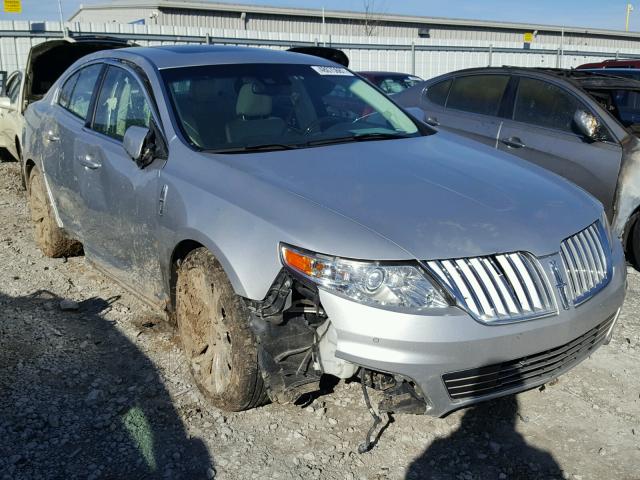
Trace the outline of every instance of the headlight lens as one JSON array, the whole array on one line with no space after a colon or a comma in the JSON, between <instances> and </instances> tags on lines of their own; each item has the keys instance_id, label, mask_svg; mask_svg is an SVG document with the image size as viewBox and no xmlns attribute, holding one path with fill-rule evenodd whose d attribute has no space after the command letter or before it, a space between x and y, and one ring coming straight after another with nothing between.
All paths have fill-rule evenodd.
<instances>
[{"instance_id":1,"label":"headlight lens","mask_svg":"<svg viewBox=\"0 0 640 480\"><path fill-rule=\"evenodd\" d=\"M348 260L305 251L281 244L281 257L284 265L314 282L324 289L337 292L358 302L377 307L405 310L413 312L433 308L445 308L450 305L418 267L411 265L387 265L376 262L368 262Z\"/></svg>"}]
</instances>

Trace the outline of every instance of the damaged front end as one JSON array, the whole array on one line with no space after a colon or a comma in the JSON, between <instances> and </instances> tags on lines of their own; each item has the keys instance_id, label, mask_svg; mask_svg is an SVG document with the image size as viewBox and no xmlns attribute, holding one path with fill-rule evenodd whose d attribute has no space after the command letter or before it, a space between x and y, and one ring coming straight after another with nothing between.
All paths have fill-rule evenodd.
<instances>
[{"instance_id":1,"label":"damaged front end","mask_svg":"<svg viewBox=\"0 0 640 480\"><path fill-rule=\"evenodd\" d=\"M251 316L250 325L257 339L259 364L271 401L282 404L298 402L305 395L321 391L320 383L323 375L331 375L340 379L348 379L356 376L358 370L365 402L374 420L364 443L358 447L362 454L373 446L373 431L381 422L380 414L400 413L423 414L427 412L427 404L412 382L388 373L371 370L336 357L337 345L337 333L321 304L316 286L297 277L282 268L263 301L247 300ZM377 413L371 406L367 388L372 388L382 393L382 400L378 403Z\"/></svg>"},{"instance_id":2,"label":"damaged front end","mask_svg":"<svg viewBox=\"0 0 640 480\"><path fill-rule=\"evenodd\" d=\"M640 140L634 135L629 135L622 143L622 158L621 167L618 178L614 208L614 216L611 223L613 233L622 240L623 244L627 253L633 252L630 243L633 228L636 222L638 214L638 208L640 205ZM640 260L636 258L634 261Z\"/></svg>"}]
</instances>

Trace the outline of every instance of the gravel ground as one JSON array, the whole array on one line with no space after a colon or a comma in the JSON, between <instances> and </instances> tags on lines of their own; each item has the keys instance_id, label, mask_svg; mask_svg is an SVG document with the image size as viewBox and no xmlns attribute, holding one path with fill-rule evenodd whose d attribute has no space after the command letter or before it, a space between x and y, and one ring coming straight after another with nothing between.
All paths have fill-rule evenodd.
<instances>
[{"instance_id":1,"label":"gravel ground","mask_svg":"<svg viewBox=\"0 0 640 480\"><path fill-rule=\"evenodd\" d=\"M387 479L640 479L640 321L636 315L640 302L640 273L629 271L629 293L612 342L550 386L448 415L445 419L398 415L389 424L375 449L361 456L355 451L370 423L358 383L342 382L307 406L269 405L242 413L228 414L208 405L191 382L173 330L137 300L90 268L83 258L47 259L34 246L24 194L20 189L17 163L0 163L0 449L0 479L118 479L177 478L262 479L266 478Z\"/></svg>"}]
</instances>

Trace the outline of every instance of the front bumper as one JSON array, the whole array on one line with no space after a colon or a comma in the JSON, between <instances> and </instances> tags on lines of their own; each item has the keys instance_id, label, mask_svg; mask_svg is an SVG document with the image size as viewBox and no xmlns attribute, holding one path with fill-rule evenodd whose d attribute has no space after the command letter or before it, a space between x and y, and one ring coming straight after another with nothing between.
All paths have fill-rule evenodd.
<instances>
[{"instance_id":1,"label":"front bumper","mask_svg":"<svg viewBox=\"0 0 640 480\"><path fill-rule=\"evenodd\" d=\"M613 273L609 284L593 297L577 307L570 306L567 311L560 307L557 315L540 319L511 324L491 325L482 324L457 307L419 315L400 313L366 306L320 290L320 300L337 332L338 339L336 357L370 369L399 375L413 382L427 401L427 415L442 416L454 410L482 401L526 390L548 382L576 365L609 339L626 291L626 267L621 246L615 241L612 256ZM446 388L443 378L458 380L466 376L454 373L472 370L486 373L488 368L499 369L503 364L523 366L522 359L543 354L549 357L561 351L563 361L518 379L498 391L489 389L487 394L478 390L472 397L456 395ZM557 305L561 305L560 299L556 298ZM554 288L554 296L560 296ZM607 329L604 333L598 327Z\"/></svg>"}]
</instances>

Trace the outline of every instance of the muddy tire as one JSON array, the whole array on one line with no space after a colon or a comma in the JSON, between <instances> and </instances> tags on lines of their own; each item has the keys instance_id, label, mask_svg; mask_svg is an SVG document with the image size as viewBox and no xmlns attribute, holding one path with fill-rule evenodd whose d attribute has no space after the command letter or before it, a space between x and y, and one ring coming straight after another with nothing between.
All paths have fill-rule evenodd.
<instances>
[{"instance_id":1,"label":"muddy tire","mask_svg":"<svg viewBox=\"0 0 640 480\"><path fill-rule=\"evenodd\" d=\"M242 299L236 295L222 267L208 250L202 248L192 251L179 266L176 290L176 320L184 351L193 378L198 387L214 406L229 411L241 411L264 404L267 400L267 394L258 365L256 340L248 324L249 313Z\"/></svg>"},{"instance_id":2,"label":"muddy tire","mask_svg":"<svg viewBox=\"0 0 640 480\"><path fill-rule=\"evenodd\" d=\"M58 226L46 191L42 174L38 168L34 167L31 172L29 178L29 187L27 192L29 203L32 221L34 225L34 232L35 242L45 256L54 258L67 257L78 255L82 252L82 246L79 242L69 238L65 232Z\"/></svg>"}]
</instances>

